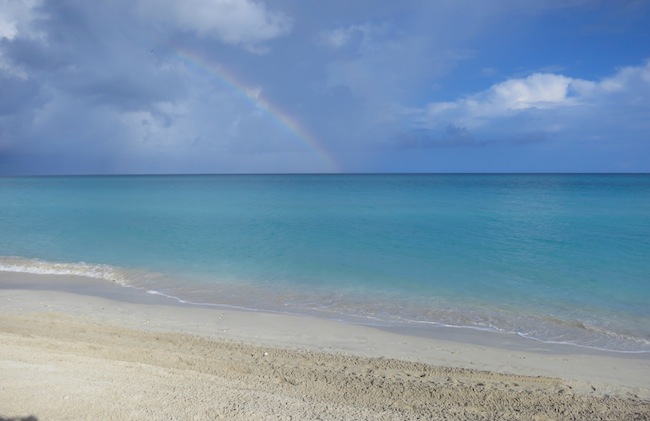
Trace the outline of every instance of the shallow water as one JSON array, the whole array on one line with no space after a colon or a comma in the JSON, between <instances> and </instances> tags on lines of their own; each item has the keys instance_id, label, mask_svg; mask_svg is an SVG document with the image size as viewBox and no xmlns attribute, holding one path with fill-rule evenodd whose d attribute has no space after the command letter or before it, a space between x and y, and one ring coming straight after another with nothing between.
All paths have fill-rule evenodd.
<instances>
[{"instance_id":1,"label":"shallow water","mask_svg":"<svg viewBox=\"0 0 650 421\"><path fill-rule=\"evenodd\" d=\"M369 324L410 327L438 324L511 332L539 340L629 352L650 351L650 195L649 175L220 175L216 176L177 176L0 178L0 269L39 273L76 273L107 279L186 301L319 316Z\"/></svg>"}]
</instances>

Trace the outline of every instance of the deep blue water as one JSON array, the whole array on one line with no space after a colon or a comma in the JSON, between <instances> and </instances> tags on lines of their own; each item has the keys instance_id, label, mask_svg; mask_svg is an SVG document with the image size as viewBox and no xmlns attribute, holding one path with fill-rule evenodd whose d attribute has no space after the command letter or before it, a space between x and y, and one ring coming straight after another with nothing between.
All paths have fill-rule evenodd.
<instances>
[{"instance_id":1,"label":"deep blue water","mask_svg":"<svg viewBox=\"0 0 650 421\"><path fill-rule=\"evenodd\" d=\"M190 301L320 316L363 323L397 326L421 326L426 323L465 326L517 333L535 339L623 351L650 351L650 175L220 175L216 176L145 176L0 178L0 269L31 272L78 273L101 277Z\"/></svg>"}]
</instances>

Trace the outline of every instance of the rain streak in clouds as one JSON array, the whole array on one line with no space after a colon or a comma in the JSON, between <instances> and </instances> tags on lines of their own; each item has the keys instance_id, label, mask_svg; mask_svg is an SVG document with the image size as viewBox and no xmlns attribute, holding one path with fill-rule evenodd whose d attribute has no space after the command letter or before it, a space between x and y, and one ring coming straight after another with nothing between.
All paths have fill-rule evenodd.
<instances>
[{"instance_id":1,"label":"rain streak in clouds","mask_svg":"<svg viewBox=\"0 0 650 421\"><path fill-rule=\"evenodd\" d=\"M335 1L315 3L296 0L194 0L80 1L0 0L0 175L106 173L387 172L578 171L650 171L650 17L650 2L642 0L613 2L596 0L513 2L508 0L443 2L417 1Z\"/></svg>"}]
</instances>

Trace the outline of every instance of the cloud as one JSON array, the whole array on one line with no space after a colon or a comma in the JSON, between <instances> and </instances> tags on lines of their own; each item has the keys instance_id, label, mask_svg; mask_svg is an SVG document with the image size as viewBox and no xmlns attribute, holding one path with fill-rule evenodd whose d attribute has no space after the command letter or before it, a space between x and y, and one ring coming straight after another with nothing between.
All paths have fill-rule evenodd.
<instances>
[{"instance_id":1,"label":"cloud","mask_svg":"<svg viewBox=\"0 0 650 421\"><path fill-rule=\"evenodd\" d=\"M420 0L361 2L334 0L326 2L243 0L98 0L0 0L0 174L82 172L255 172L327 171L336 168L321 157L331 155L339 166L352 171L408 170L409 163L432 164L427 155L472 151L475 156L510 145L526 148L582 144L583 150L601 144L613 149L625 144L639 157L641 135L648 132L648 65L622 68L603 78L616 65L630 58L608 54L579 67L554 56L561 46L536 51L532 61L529 45L515 37L556 13L585 11L587 0L565 2L554 0L516 6L511 0L438 2ZM406 157L400 166L390 163L400 154ZM511 61L500 59L499 54L517 58Z\"/></svg>"},{"instance_id":2,"label":"cloud","mask_svg":"<svg viewBox=\"0 0 650 421\"><path fill-rule=\"evenodd\" d=\"M2 0L0 8L0 39L6 39L11 40L20 34L22 36L28 35L33 31L32 22L36 16L36 8L42 4L42 0Z\"/></svg>"},{"instance_id":3,"label":"cloud","mask_svg":"<svg viewBox=\"0 0 650 421\"><path fill-rule=\"evenodd\" d=\"M182 68L161 62L157 57L150 53L151 41L141 27L134 25L134 16L124 11L119 3L79 3L63 0L59 2L25 2L30 7L24 7L9 20L16 23L12 39L6 38L0 43L0 75L0 89L9 94L0 98L0 109L5 102L11 102L5 109L5 114L17 114L23 112L36 116L40 111L39 107L50 101L56 102L59 97L62 104L78 104L81 108L70 112L82 114L95 107L109 106L125 110L142 109L162 101L169 101L183 94ZM105 17L114 16L119 12L124 26L114 26ZM36 105L35 96L40 100L40 105ZM78 102L68 101L76 97Z\"/></svg>"},{"instance_id":4,"label":"cloud","mask_svg":"<svg viewBox=\"0 0 650 421\"><path fill-rule=\"evenodd\" d=\"M573 81L569 78L560 75L548 74L534 74L524 79L518 79L510 80L496 85L491 88L487 100L490 104L492 108L498 108L508 110L517 110L531 108L539 108L552 107L567 101L568 97L569 86Z\"/></svg>"},{"instance_id":5,"label":"cloud","mask_svg":"<svg viewBox=\"0 0 650 421\"><path fill-rule=\"evenodd\" d=\"M522 78L513 78L493 85L486 90L451 101L430 103L420 110L411 109L404 113L404 117L411 120L412 130L406 131L397 136L396 145L400 147L419 147L483 145L494 143L524 143L573 136L576 141L615 130L625 131L627 126L619 124L626 121L633 132L650 129L650 100L650 60L641 65L621 68L612 75L598 80L586 80L558 74L538 73ZM637 121L631 117L640 115L646 117Z\"/></svg>"},{"instance_id":6,"label":"cloud","mask_svg":"<svg viewBox=\"0 0 650 421\"><path fill-rule=\"evenodd\" d=\"M248 95L242 95L237 88L224 82L207 67L189 61L170 47L170 39L179 38L198 49L208 62L212 53L220 59L268 60L267 55L250 55L246 51L288 30L288 17L267 10L260 2L203 2L194 6L212 6L215 14L230 4L232 21L222 24L213 15L191 26L187 13L174 22L149 19L129 1L93 2L62 0L55 2L34 2L12 14L0 14L7 23L0 46L0 173L169 172L233 172L286 171L287 166L303 171L325 171L331 168L293 133L289 133L271 114L254 106L255 98L263 95L268 81L250 82ZM159 3L166 13L181 3ZM246 48L230 48L225 42L231 42ZM259 73L265 77L274 74L266 70ZM289 164L283 154L292 157ZM244 68L255 70L259 65Z\"/></svg>"},{"instance_id":7,"label":"cloud","mask_svg":"<svg viewBox=\"0 0 650 421\"><path fill-rule=\"evenodd\" d=\"M536 73L524 78L511 79L495 84L485 91L481 92L449 102L436 102L428 104L419 114L419 122L423 128L432 128L446 126L451 123L471 128L478 128L498 120L534 114L541 120L538 124L552 126L549 121L544 121L544 114L555 117L558 110L578 110L586 114L595 114L608 107L608 99L618 95L616 105L620 106L622 102L635 102L646 110L650 104L641 93L647 92L650 85L650 60L643 65L620 69L613 75L598 81L592 81L573 78L558 74Z\"/></svg>"},{"instance_id":8,"label":"cloud","mask_svg":"<svg viewBox=\"0 0 650 421\"><path fill-rule=\"evenodd\" d=\"M37 15L36 10L41 4L41 0L3 0L0 4L0 47L20 36L24 38L35 38L41 34L34 29L33 22ZM22 79L26 79L26 73L19 67L18 67L7 57L2 48L0 48L0 72L9 75Z\"/></svg>"},{"instance_id":9,"label":"cloud","mask_svg":"<svg viewBox=\"0 0 650 421\"><path fill-rule=\"evenodd\" d=\"M252 49L260 43L289 33L291 28L291 18L280 12L267 10L264 3L251 0L138 0L140 12L146 17L157 19L164 23L174 25L181 30L193 32L203 37L215 38L227 44L236 45L242 45Z\"/></svg>"},{"instance_id":10,"label":"cloud","mask_svg":"<svg viewBox=\"0 0 650 421\"><path fill-rule=\"evenodd\" d=\"M406 100L417 90L427 86L429 82L444 75L460 62L472 56L470 51L454 46L454 37L448 37L444 44L435 32L428 29L421 31L408 31L389 20L372 22L363 22L343 27L334 28L321 34L322 44L333 59L326 64L328 86L346 86L355 94L381 107Z\"/></svg>"},{"instance_id":11,"label":"cloud","mask_svg":"<svg viewBox=\"0 0 650 421\"><path fill-rule=\"evenodd\" d=\"M492 119L512 115L532 109L540 110L578 105L580 101L579 94L589 89L593 83L574 79L561 75L536 73L524 78L511 79L491 86L488 90L451 102L440 102L427 104L422 123L426 127L432 127L439 126L441 119L453 119L457 125L461 122L464 126L475 128L484 124Z\"/></svg>"},{"instance_id":12,"label":"cloud","mask_svg":"<svg viewBox=\"0 0 650 421\"><path fill-rule=\"evenodd\" d=\"M366 23L366 24L353 25L346 27L335 28L335 29L322 32L321 37L323 44L334 50L358 50L367 39L373 36L371 35L380 29Z\"/></svg>"}]
</instances>

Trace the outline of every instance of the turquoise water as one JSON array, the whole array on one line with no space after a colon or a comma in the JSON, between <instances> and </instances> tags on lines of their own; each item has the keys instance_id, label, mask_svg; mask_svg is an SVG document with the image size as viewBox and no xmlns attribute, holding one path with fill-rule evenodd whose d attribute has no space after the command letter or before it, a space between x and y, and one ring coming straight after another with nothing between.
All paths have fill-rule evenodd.
<instances>
[{"instance_id":1,"label":"turquoise water","mask_svg":"<svg viewBox=\"0 0 650 421\"><path fill-rule=\"evenodd\" d=\"M217 176L147 176L0 178L0 270L46 273L77 273L103 278L190 302L313 315L359 323L399 327L447 325L508 332L538 340L628 352L650 351L650 175L221 175Z\"/></svg>"}]
</instances>

